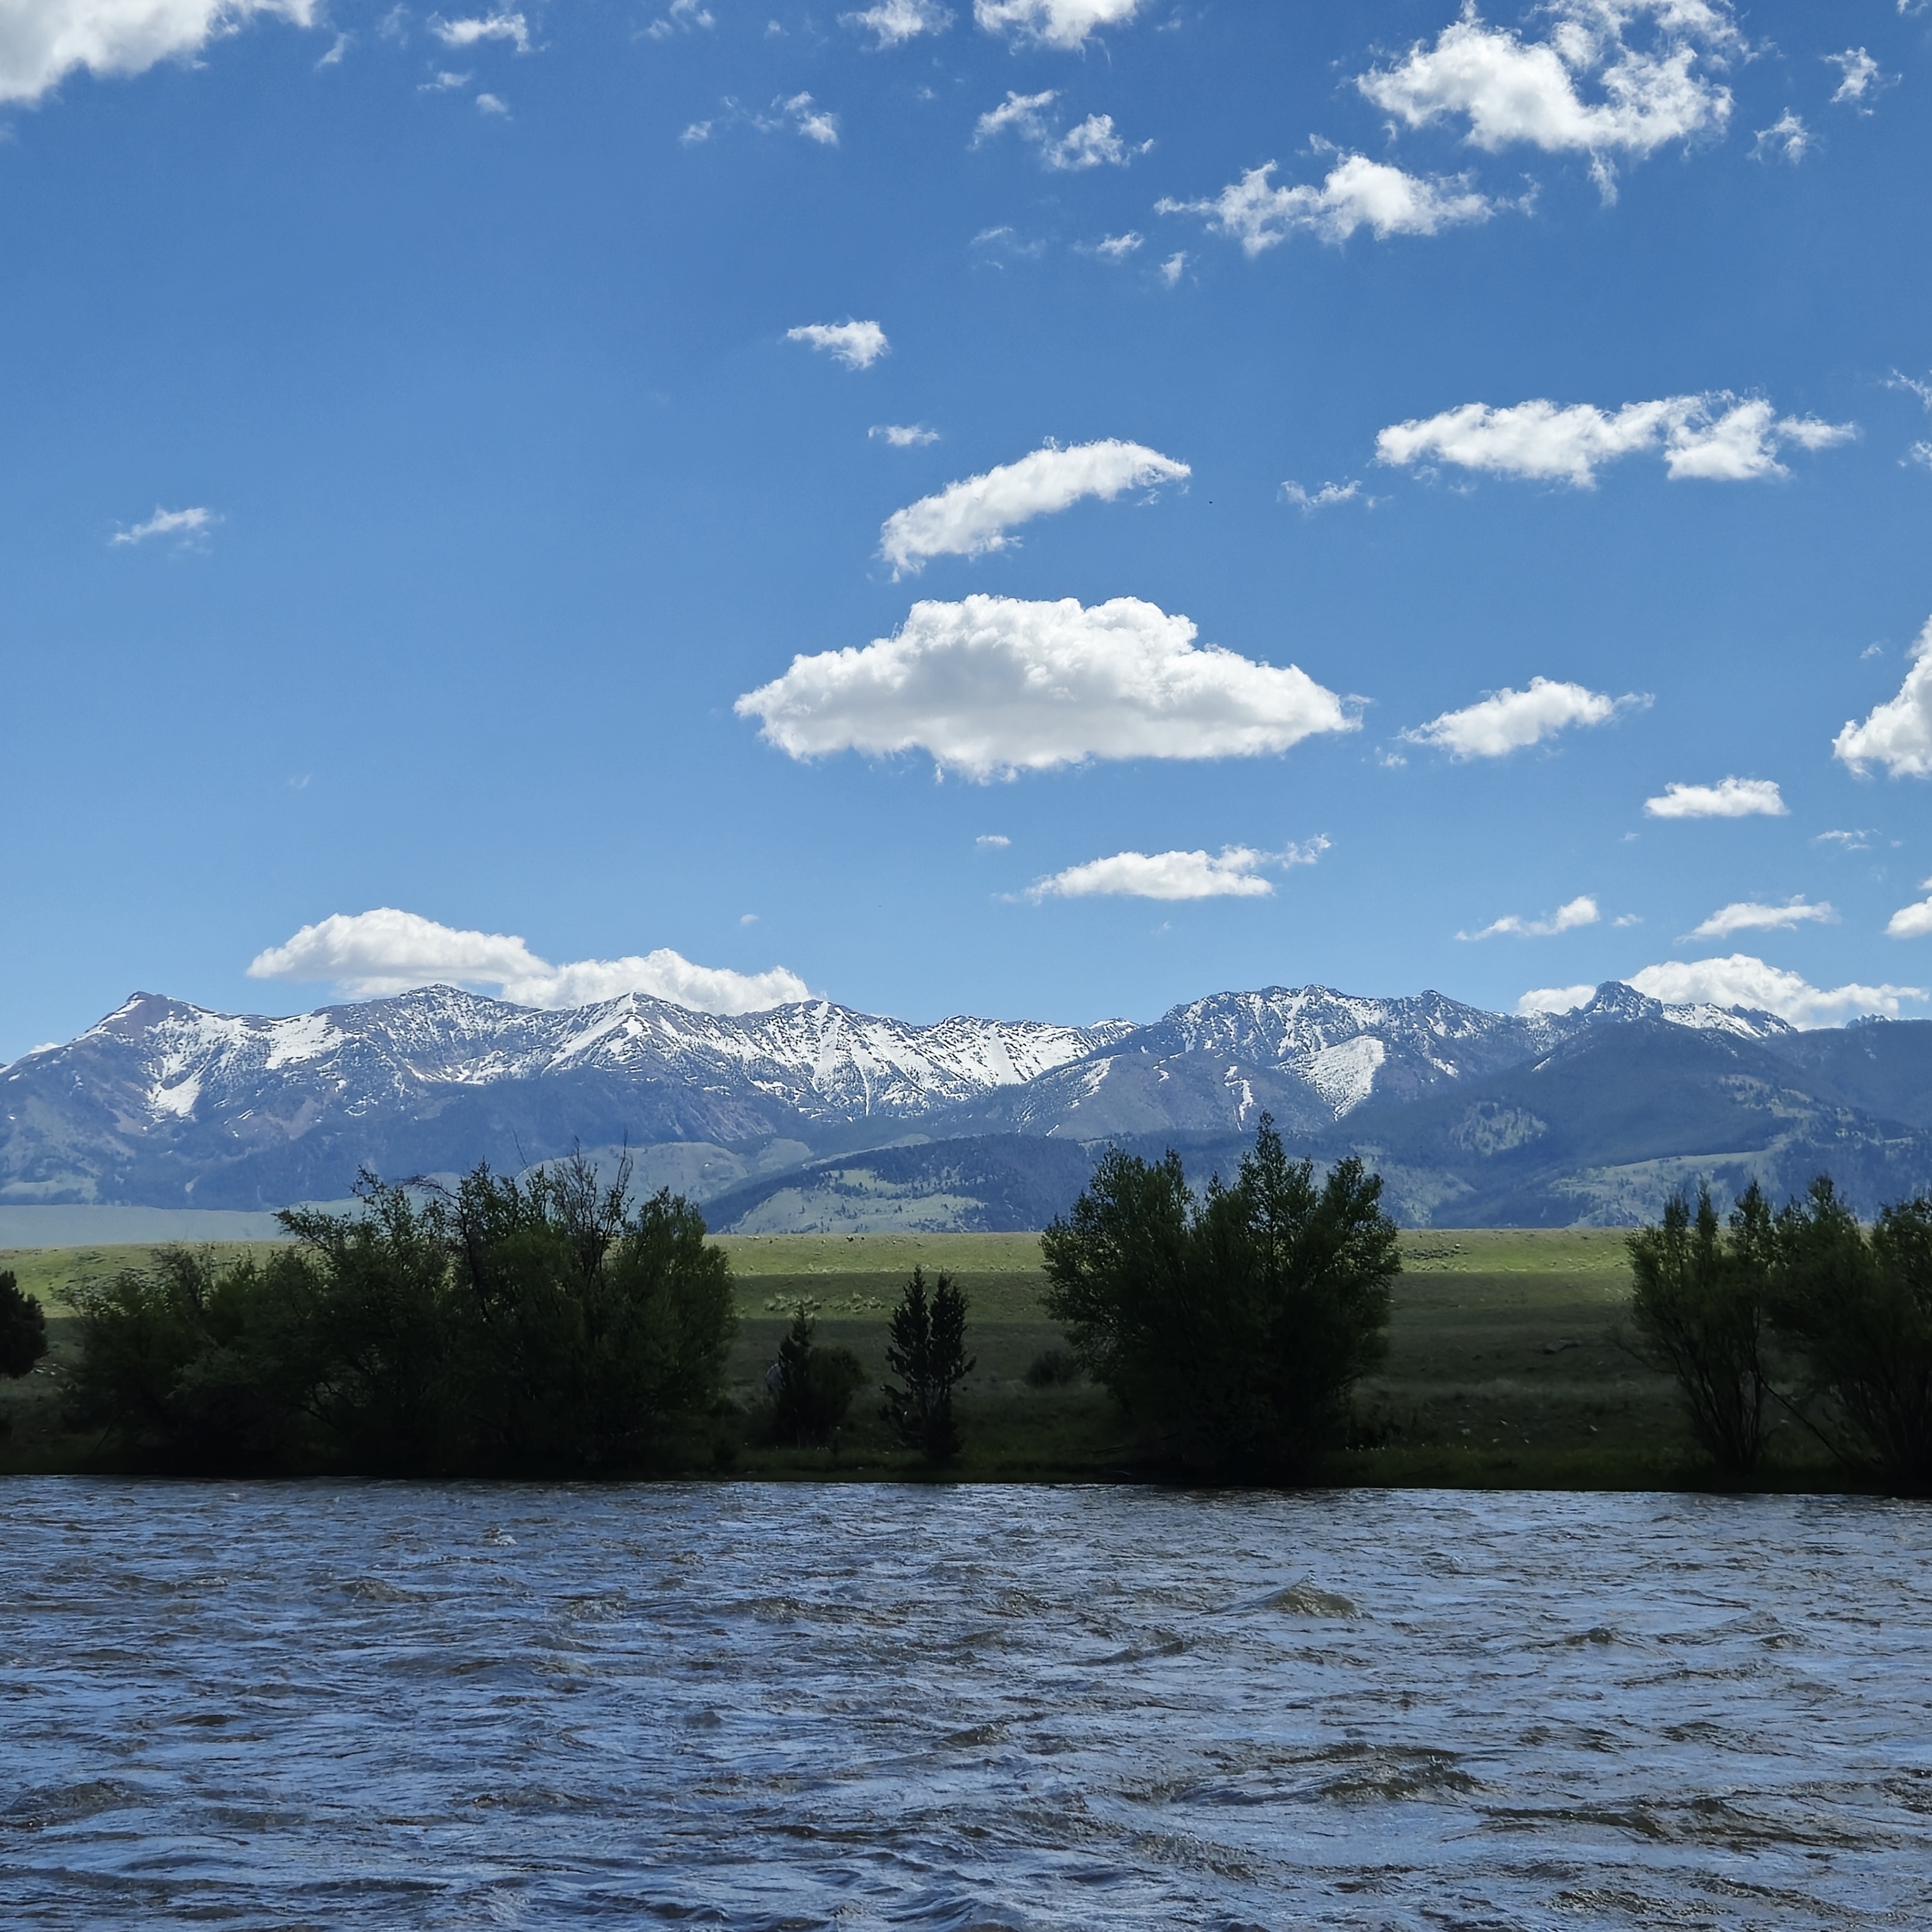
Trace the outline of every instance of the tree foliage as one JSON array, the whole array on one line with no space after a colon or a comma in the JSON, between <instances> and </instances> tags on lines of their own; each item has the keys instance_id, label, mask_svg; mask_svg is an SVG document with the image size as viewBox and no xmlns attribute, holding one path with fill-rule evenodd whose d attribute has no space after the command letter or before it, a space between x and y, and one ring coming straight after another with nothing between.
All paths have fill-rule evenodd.
<instances>
[{"instance_id":1,"label":"tree foliage","mask_svg":"<svg viewBox=\"0 0 1932 1932\"><path fill-rule=\"evenodd\" d=\"M48 1346L44 1312L38 1300L19 1288L16 1275L11 1270L0 1271L0 1375L14 1380L26 1376L46 1353Z\"/></svg>"},{"instance_id":2,"label":"tree foliage","mask_svg":"<svg viewBox=\"0 0 1932 1932\"><path fill-rule=\"evenodd\" d=\"M773 1437L780 1442L802 1448L824 1443L846 1421L854 1396L867 1378L862 1364L849 1348L820 1346L815 1340L816 1324L807 1306L801 1303L780 1349L772 1378Z\"/></svg>"},{"instance_id":3,"label":"tree foliage","mask_svg":"<svg viewBox=\"0 0 1932 1932\"><path fill-rule=\"evenodd\" d=\"M1882 1208L1875 1226L1863 1228L1826 1178L1820 1178L1802 1202L1790 1204L1777 1218L1778 1264L1772 1304L1776 1326L1804 1357L1814 1398L1822 1398L1821 1426L1841 1456L1866 1465L1891 1487L1917 1494L1932 1490L1932 1196Z\"/></svg>"},{"instance_id":4,"label":"tree foliage","mask_svg":"<svg viewBox=\"0 0 1932 1932\"><path fill-rule=\"evenodd\" d=\"M1381 1181L1353 1158L1337 1163L1318 1186L1310 1162L1291 1161L1266 1115L1232 1186L1215 1180L1197 1201L1175 1154L1154 1164L1115 1149L1102 1159L1088 1191L1043 1236L1048 1314L1063 1324L1081 1364L1192 1468L1216 1475L1274 1480L1302 1477L1344 1430L1352 1386L1381 1359L1400 1258L1395 1226L1380 1208Z\"/></svg>"},{"instance_id":5,"label":"tree foliage","mask_svg":"<svg viewBox=\"0 0 1932 1932\"><path fill-rule=\"evenodd\" d=\"M728 1264L690 1204L664 1190L633 1208L628 1162L610 1186L581 1156L519 1182L478 1167L451 1191L386 1186L366 1176L358 1214L290 1210L280 1216L296 1244L266 1258L221 1264L184 1250L164 1250L156 1265L76 1292L83 1349L71 1388L75 1412L175 1466L244 1469L321 1464L382 1472L604 1472L650 1466L665 1454L680 1424L717 1400L736 1324Z\"/></svg>"},{"instance_id":6,"label":"tree foliage","mask_svg":"<svg viewBox=\"0 0 1932 1932\"><path fill-rule=\"evenodd\" d=\"M964 1352L968 1299L949 1274L941 1272L929 1298L922 1268L916 1266L890 1318L886 1359L889 1370L904 1386L885 1386L885 1414L902 1440L936 1465L952 1459L961 1446L952 1405L953 1390L976 1364Z\"/></svg>"},{"instance_id":7,"label":"tree foliage","mask_svg":"<svg viewBox=\"0 0 1932 1932\"><path fill-rule=\"evenodd\" d=\"M1634 1279L1631 1315L1644 1358L1675 1377L1688 1402L1693 1435L1727 1478L1742 1479L1754 1472L1765 1451L1772 1387L1767 1361L1769 1290L1777 1246L1774 1217L1754 1181L1730 1216L1728 1234L1721 1229L1707 1190L1700 1190L1695 1214L1682 1193L1667 1202L1661 1223L1629 1238Z\"/></svg>"}]
</instances>

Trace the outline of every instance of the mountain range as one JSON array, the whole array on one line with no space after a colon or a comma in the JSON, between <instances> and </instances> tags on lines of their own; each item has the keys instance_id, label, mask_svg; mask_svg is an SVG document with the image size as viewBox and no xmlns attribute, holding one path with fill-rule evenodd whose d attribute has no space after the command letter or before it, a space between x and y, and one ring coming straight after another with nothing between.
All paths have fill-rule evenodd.
<instances>
[{"instance_id":1,"label":"mountain range","mask_svg":"<svg viewBox=\"0 0 1932 1932\"><path fill-rule=\"evenodd\" d=\"M957 1017L920 1026L813 1000L738 1017L701 1013L640 994L568 1012L530 1010L443 986L284 1018L222 1015L141 993L70 1042L34 1051L0 1071L0 1206L86 1204L253 1209L346 1197L364 1168L393 1178L462 1171L480 1159L514 1172L570 1150L631 1150L641 1184L674 1186L704 1202L713 1227L743 1230L1036 1227L1072 1202L1105 1147L1179 1150L1195 1176L1229 1172L1266 1112L1294 1150L1322 1162L1359 1153L1384 1174L1392 1211L1414 1226L1618 1224L1650 1217L1673 1188L1705 1180L1726 1198L1754 1174L1780 1196L1828 1170L1862 1210L1932 1185L1932 1022L1879 1022L1799 1033L1772 1014L1737 1008L1666 1006L1613 982L1574 1012L1526 1017L1490 1013L1433 993L1379 1000L1312 987L1221 993L1178 1006L1150 1025L1113 1020L1084 1028Z\"/></svg>"}]
</instances>

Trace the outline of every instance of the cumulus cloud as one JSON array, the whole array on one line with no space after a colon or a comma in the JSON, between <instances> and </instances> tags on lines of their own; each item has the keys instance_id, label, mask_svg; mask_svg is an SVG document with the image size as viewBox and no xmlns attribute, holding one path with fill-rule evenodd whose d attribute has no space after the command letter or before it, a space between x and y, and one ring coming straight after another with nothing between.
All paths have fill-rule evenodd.
<instances>
[{"instance_id":1,"label":"cumulus cloud","mask_svg":"<svg viewBox=\"0 0 1932 1932\"><path fill-rule=\"evenodd\" d=\"M848 320L842 323L803 325L787 331L787 340L806 343L814 348L830 352L848 369L864 370L890 352L890 344L884 332L877 321Z\"/></svg>"},{"instance_id":2,"label":"cumulus cloud","mask_svg":"<svg viewBox=\"0 0 1932 1932\"><path fill-rule=\"evenodd\" d=\"M1084 608L1076 599L1032 602L978 594L958 602L919 602L892 638L794 660L784 675L737 700L737 713L761 720L764 738L796 758L854 749L878 755L923 748L937 763L979 779L1102 758L1199 759L1279 753L1312 734L1358 729L1340 699L1292 665L1280 668L1216 646L1198 646L1192 621L1130 597Z\"/></svg>"},{"instance_id":3,"label":"cumulus cloud","mask_svg":"<svg viewBox=\"0 0 1932 1932\"><path fill-rule=\"evenodd\" d=\"M1580 896L1558 908L1555 913L1540 920L1528 920L1514 914L1504 916L1474 933L1460 932L1455 935L1459 940L1474 942L1500 936L1526 938L1550 937L1598 923L1602 916L1597 901L1590 896Z\"/></svg>"},{"instance_id":4,"label":"cumulus cloud","mask_svg":"<svg viewBox=\"0 0 1932 1932\"><path fill-rule=\"evenodd\" d=\"M974 19L982 29L1067 50L1079 50L1090 35L1105 27L1127 24L1140 9L1143 0L975 0Z\"/></svg>"},{"instance_id":5,"label":"cumulus cloud","mask_svg":"<svg viewBox=\"0 0 1932 1932\"><path fill-rule=\"evenodd\" d=\"M1270 179L1277 164L1272 161L1251 170L1213 198L1186 202L1165 197L1156 205L1157 213L1199 215L1213 231L1237 241L1251 259L1299 232L1338 244L1364 226L1380 239L1394 235L1432 235L1448 226L1488 220L1496 205L1468 188L1463 178L1426 179L1360 154L1347 154L1337 161L1321 185L1276 186Z\"/></svg>"},{"instance_id":6,"label":"cumulus cloud","mask_svg":"<svg viewBox=\"0 0 1932 1932\"><path fill-rule=\"evenodd\" d=\"M1700 1004L1768 1011L1801 1029L1830 1026L1863 1014L1897 1018L1903 1002L1924 1000L1924 990L1906 986L1849 984L1828 990L1814 987L1796 973L1777 968L1753 956L1736 954L1690 962L1671 962L1651 966L1629 976L1628 983L1641 993L1670 1005Z\"/></svg>"},{"instance_id":7,"label":"cumulus cloud","mask_svg":"<svg viewBox=\"0 0 1932 1932\"><path fill-rule=\"evenodd\" d=\"M1932 897L1899 909L1892 916L1886 927L1887 935L1896 938L1918 938L1932 934ZM1924 888L1932 892L1932 878L1924 882Z\"/></svg>"},{"instance_id":8,"label":"cumulus cloud","mask_svg":"<svg viewBox=\"0 0 1932 1932\"><path fill-rule=\"evenodd\" d=\"M1400 63L1360 76L1356 84L1369 100L1412 128L1447 119L1463 122L1468 143L1491 153L1519 143L1551 152L1587 153L1605 199L1614 198L1613 154L1642 158L1664 145L1724 128L1732 107L1730 94L1712 74L1741 40L1726 0L1553 0L1539 10L1552 22L1549 38L1536 41L1486 23L1468 3L1458 21L1442 30L1432 45L1418 41Z\"/></svg>"},{"instance_id":9,"label":"cumulus cloud","mask_svg":"<svg viewBox=\"0 0 1932 1932\"><path fill-rule=\"evenodd\" d=\"M874 34L875 51L896 46L922 34L942 32L951 24L953 16L950 11L933 0L884 0L866 10L839 15L840 24Z\"/></svg>"},{"instance_id":10,"label":"cumulus cloud","mask_svg":"<svg viewBox=\"0 0 1932 1932\"><path fill-rule=\"evenodd\" d=\"M1684 937L1688 939L1726 939L1741 932L1760 930L1795 930L1802 922L1837 923L1839 916L1828 902L1809 903L1800 895L1780 905L1750 902L1732 902L1714 912Z\"/></svg>"},{"instance_id":11,"label":"cumulus cloud","mask_svg":"<svg viewBox=\"0 0 1932 1932\"><path fill-rule=\"evenodd\" d=\"M697 965L668 948L615 960L590 960L553 965L533 954L520 937L453 928L416 914L386 907L353 916L338 914L301 929L284 944L260 952L247 968L249 976L266 980L335 982L352 997L379 997L441 982L494 987L514 1004L550 1009L587 1005L638 992L699 1011L727 1013L757 1011L810 997L804 981L782 966L756 975Z\"/></svg>"},{"instance_id":12,"label":"cumulus cloud","mask_svg":"<svg viewBox=\"0 0 1932 1932\"><path fill-rule=\"evenodd\" d=\"M1036 903L1048 897L1121 896L1173 902L1224 896L1256 897L1271 896L1275 889L1262 868L1315 863L1330 842L1318 837L1275 854L1241 846L1226 847L1216 856L1203 850L1174 850L1148 855L1132 850L1074 866L1036 882L1026 895Z\"/></svg>"},{"instance_id":13,"label":"cumulus cloud","mask_svg":"<svg viewBox=\"0 0 1932 1932\"><path fill-rule=\"evenodd\" d=\"M1177 286L1185 269L1189 257L1186 251L1178 251L1163 260L1160 266L1159 272L1164 285L1171 289Z\"/></svg>"},{"instance_id":14,"label":"cumulus cloud","mask_svg":"<svg viewBox=\"0 0 1932 1932\"><path fill-rule=\"evenodd\" d=\"M478 111L486 115L508 118L511 113L508 104L495 94L485 92L478 94L476 98L476 105Z\"/></svg>"},{"instance_id":15,"label":"cumulus cloud","mask_svg":"<svg viewBox=\"0 0 1932 1932\"><path fill-rule=\"evenodd\" d=\"M1567 987L1531 989L1520 996L1515 1008L1517 1014L1526 1016L1544 1014L1557 1014L1571 1011L1588 1004L1598 989L1593 984L1582 983Z\"/></svg>"},{"instance_id":16,"label":"cumulus cloud","mask_svg":"<svg viewBox=\"0 0 1932 1932\"><path fill-rule=\"evenodd\" d=\"M1012 842L1010 838L1005 835L994 833L977 836L975 841L976 846L983 849L1004 849L1010 847Z\"/></svg>"},{"instance_id":17,"label":"cumulus cloud","mask_svg":"<svg viewBox=\"0 0 1932 1932\"><path fill-rule=\"evenodd\" d=\"M1007 547L1010 529L1040 516L1058 512L1088 496L1111 502L1130 490L1185 479L1190 468L1143 445L1110 439L1064 448L1050 443L1023 458L958 482L892 514L881 529L880 554L898 574L917 572L928 558L942 555L976 556Z\"/></svg>"},{"instance_id":18,"label":"cumulus cloud","mask_svg":"<svg viewBox=\"0 0 1932 1932\"><path fill-rule=\"evenodd\" d=\"M1756 131L1751 158L1759 160L1781 158L1796 166L1815 144L1815 139L1798 116L1788 108L1773 124Z\"/></svg>"},{"instance_id":19,"label":"cumulus cloud","mask_svg":"<svg viewBox=\"0 0 1932 1932\"><path fill-rule=\"evenodd\" d=\"M976 148L1009 130L1037 146L1043 166L1056 171L1081 171L1105 164L1126 166L1135 155L1147 153L1153 146L1151 140L1130 147L1117 133L1111 116L1093 115L1064 134L1058 133L1045 112L1059 96L1054 89L1029 96L1010 90L1004 102L979 117L971 145Z\"/></svg>"},{"instance_id":20,"label":"cumulus cloud","mask_svg":"<svg viewBox=\"0 0 1932 1932\"><path fill-rule=\"evenodd\" d=\"M1120 236L1106 236L1092 246L1091 252L1115 261L1124 260L1144 246L1144 237L1136 231L1130 230Z\"/></svg>"},{"instance_id":21,"label":"cumulus cloud","mask_svg":"<svg viewBox=\"0 0 1932 1932\"><path fill-rule=\"evenodd\" d=\"M175 537L186 543L204 538L218 518L207 508L199 506L171 512L158 506L151 518L114 534L109 541L116 546L134 546L156 537Z\"/></svg>"},{"instance_id":22,"label":"cumulus cloud","mask_svg":"<svg viewBox=\"0 0 1932 1932\"><path fill-rule=\"evenodd\" d=\"M1756 815L1774 816L1789 815L1776 782L1727 776L1714 786L1671 782L1662 794L1645 800L1646 814L1664 820L1711 818L1737 818Z\"/></svg>"},{"instance_id":23,"label":"cumulus cloud","mask_svg":"<svg viewBox=\"0 0 1932 1932\"><path fill-rule=\"evenodd\" d=\"M0 13L0 102L36 102L75 70L84 69L100 77L138 75L164 59L194 54L206 44L259 15L278 18L304 28L315 25L319 11L313 0L17 0Z\"/></svg>"},{"instance_id":24,"label":"cumulus cloud","mask_svg":"<svg viewBox=\"0 0 1932 1932\"><path fill-rule=\"evenodd\" d=\"M489 40L504 40L512 44L518 53L528 53L531 48L526 18L522 14L496 14L482 17L471 17L451 21L434 17L429 23L431 32L446 45L454 48L469 47Z\"/></svg>"},{"instance_id":25,"label":"cumulus cloud","mask_svg":"<svg viewBox=\"0 0 1932 1932\"><path fill-rule=\"evenodd\" d=\"M1544 398L1503 408L1472 402L1426 418L1412 419L1385 428L1377 435L1377 460L1391 466L1442 462L1472 470L1592 488L1598 467L1634 454L1660 450L1672 479L1742 480L1787 474L1777 454L1786 442L1812 451L1850 440L1858 434L1855 425L1828 424L1812 417L1778 417L1768 401L1720 392L1624 404L1612 413L1587 404L1561 406Z\"/></svg>"},{"instance_id":26,"label":"cumulus cloud","mask_svg":"<svg viewBox=\"0 0 1932 1932\"><path fill-rule=\"evenodd\" d=\"M1897 697L1874 707L1863 722L1848 722L1834 740L1834 754L1861 776L1872 763L1884 765L1892 776L1932 777L1932 620L1929 620L1911 649L1911 664Z\"/></svg>"},{"instance_id":27,"label":"cumulus cloud","mask_svg":"<svg viewBox=\"0 0 1932 1932\"><path fill-rule=\"evenodd\" d=\"M1616 700L1576 683L1558 682L1536 676L1523 692L1505 686L1466 708L1447 712L1401 735L1407 740L1448 751L1457 759L1498 757L1534 744L1571 725L1596 726L1609 722L1623 711L1649 704L1649 698L1631 693Z\"/></svg>"},{"instance_id":28,"label":"cumulus cloud","mask_svg":"<svg viewBox=\"0 0 1932 1932\"><path fill-rule=\"evenodd\" d=\"M876 424L868 430L868 439L884 441L892 447L899 448L924 446L939 440L939 433L922 424Z\"/></svg>"}]
</instances>

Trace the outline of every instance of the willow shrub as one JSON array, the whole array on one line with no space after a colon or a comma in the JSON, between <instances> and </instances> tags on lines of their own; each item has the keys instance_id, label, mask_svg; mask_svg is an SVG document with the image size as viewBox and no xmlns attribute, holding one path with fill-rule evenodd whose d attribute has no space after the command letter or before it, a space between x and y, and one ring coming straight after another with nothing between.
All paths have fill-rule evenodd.
<instances>
[{"instance_id":1,"label":"willow shrub","mask_svg":"<svg viewBox=\"0 0 1932 1932\"><path fill-rule=\"evenodd\" d=\"M1396 1227L1380 1208L1382 1181L1353 1158L1337 1163L1318 1186L1310 1162L1291 1161L1266 1115L1232 1186L1216 1181L1197 1199L1174 1154L1154 1164L1115 1149L1103 1157L1086 1192L1043 1236L1048 1315L1062 1324L1080 1364L1189 1471L1222 1479L1280 1480L1303 1478L1345 1432L1353 1385L1382 1358L1399 1258Z\"/></svg>"}]
</instances>

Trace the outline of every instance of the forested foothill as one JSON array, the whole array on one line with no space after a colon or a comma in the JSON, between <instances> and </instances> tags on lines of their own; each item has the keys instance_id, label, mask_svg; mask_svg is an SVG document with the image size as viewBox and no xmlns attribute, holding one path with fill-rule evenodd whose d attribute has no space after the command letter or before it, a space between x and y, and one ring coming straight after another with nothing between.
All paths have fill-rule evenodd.
<instances>
[{"instance_id":1,"label":"forested foothill","mask_svg":"<svg viewBox=\"0 0 1932 1932\"><path fill-rule=\"evenodd\" d=\"M367 1184L356 1212L290 1211L280 1244L1 1256L1 1468L608 1478L664 1475L1660 1487L1680 1485L1923 1491L1932 1485L1932 1202L1906 1201L1862 1223L1826 1180L1780 1210L1752 1186L1730 1209L1684 1197L1646 1229L1396 1230L1383 1209L1378 1177L1350 1161L1323 1172L1290 1157L1265 1120L1232 1175L1194 1190L1178 1161L1108 1153L1074 1208L1043 1234L708 1236L698 1210L668 1192L636 1202L583 1158L509 1180L481 1167L451 1186Z\"/></svg>"}]
</instances>

